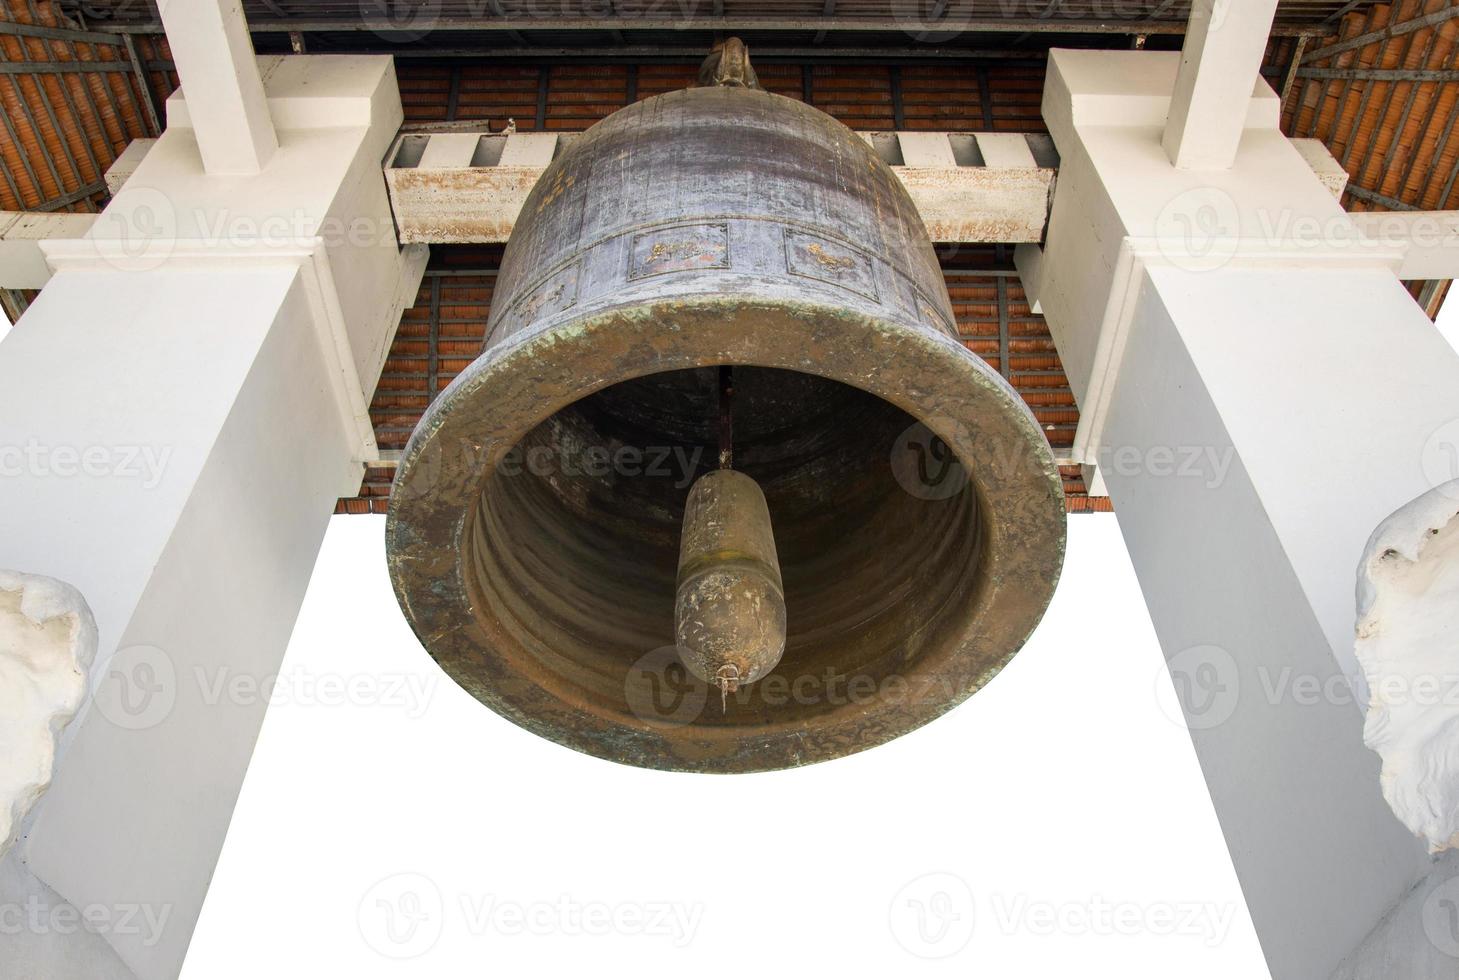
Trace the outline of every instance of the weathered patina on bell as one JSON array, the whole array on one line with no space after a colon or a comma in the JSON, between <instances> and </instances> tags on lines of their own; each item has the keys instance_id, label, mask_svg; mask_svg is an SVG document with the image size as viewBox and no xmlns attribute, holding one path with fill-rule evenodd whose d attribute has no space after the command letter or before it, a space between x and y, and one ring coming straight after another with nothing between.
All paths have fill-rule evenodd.
<instances>
[{"instance_id":1,"label":"weathered patina on bell","mask_svg":"<svg viewBox=\"0 0 1459 980\"><path fill-rule=\"evenodd\" d=\"M887 165L853 132L810 106L760 90L742 46L734 40L715 50L697 87L649 99L615 113L578 138L552 162L527 201L502 260L483 354L429 407L397 470L387 530L388 561L397 596L419 639L447 672L480 701L533 732L582 751L636 766L739 773L813 763L874 746L925 724L983 687L1016 652L1042 617L1063 561L1065 497L1046 439L1014 389L960 343L941 270L913 203ZM733 470L704 484L717 495L730 488L752 544L738 557L708 547L706 563L740 561L768 610L760 633L736 639L745 671L769 662L780 630L784 651L763 676L715 689L723 663L683 648L681 548L690 489L720 468L720 367L734 366ZM701 653L725 638L704 624Z\"/></svg>"}]
</instances>

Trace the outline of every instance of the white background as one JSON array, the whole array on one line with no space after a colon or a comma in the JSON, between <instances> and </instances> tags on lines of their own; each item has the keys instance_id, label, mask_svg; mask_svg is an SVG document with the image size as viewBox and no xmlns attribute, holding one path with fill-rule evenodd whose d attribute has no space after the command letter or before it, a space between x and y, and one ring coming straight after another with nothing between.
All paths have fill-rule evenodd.
<instances>
[{"instance_id":1,"label":"white background","mask_svg":"<svg viewBox=\"0 0 1459 980\"><path fill-rule=\"evenodd\" d=\"M1167 715L1179 711L1113 517L1072 517L1068 559L1059 593L1033 640L988 687L946 717L900 740L858 755L796 771L737 777L679 775L633 769L577 754L519 730L458 689L424 653L395 606L384 562L381 518L345 517L333 521L187 962L184 977L394 977L744 975L810 967L831 976L1241 978L1267 975L1187 733Z\"/></svg>"}]
</instances>

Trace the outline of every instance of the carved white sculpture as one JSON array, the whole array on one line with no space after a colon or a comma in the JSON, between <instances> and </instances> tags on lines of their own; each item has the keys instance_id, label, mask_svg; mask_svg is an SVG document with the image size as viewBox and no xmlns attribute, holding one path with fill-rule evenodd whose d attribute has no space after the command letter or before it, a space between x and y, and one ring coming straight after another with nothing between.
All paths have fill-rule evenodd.
<instances>
[{"instance_id":1,"label":"carved white sculpture","mask_svg":"<svg viewBox=\"0 0 1459 980\"><path fill-rule=\"evenodd\" d=\"M97 630L89 608L77 589L54 579L0 570L0 747L0 853L5 853L18 833L22 819L51 782L57 738L83 702L86 693L88 673L97 649Z\"/></svg>"},{"instance_id":2,"label":"carved white sculpture","mask_svg":"<svg viewBox=\"0 0 1459 980\"><path fill-rule=\"evenodd\" d=\"M1358 573L1357 654L1369 692L1364 741L1382 757L1381 784L1385 799L1406 826L1428 842L1432 852L1459 846L1459 519L1459 480L1435 488L1394 513L1375 530L1367 545Z\"/></svg>"}]
</instances>

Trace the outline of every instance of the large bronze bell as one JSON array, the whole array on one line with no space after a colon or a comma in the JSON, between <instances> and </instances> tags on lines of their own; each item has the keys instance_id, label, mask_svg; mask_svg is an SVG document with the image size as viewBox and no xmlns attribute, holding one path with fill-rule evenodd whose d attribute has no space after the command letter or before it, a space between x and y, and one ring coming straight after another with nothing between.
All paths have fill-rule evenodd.
<instances>
[{"instance_id":1,"label":"large bronze bell","mask_svg":"<svg viewBox=\"0 0 1459 980\"><path fill-rule=\"evenodd\" d=\"M526 202L502 261L484 351L431 406L411 439L396 476L387 529L388 562L398 600L422 643L451 676L486 705L535 733L585 752L635 766L740 773L814 763L877 745L929 722L985 685L1023 644L1046 610L1062 564L1065 524L1061 478L1045 437L1014 389L959 343L944 279L917 210L890 169L857 134L812 107L759 89L740 44L731 40L705 66L700 85L623 108L579 137L552 162Z\"/></svg>"}]
</instances>

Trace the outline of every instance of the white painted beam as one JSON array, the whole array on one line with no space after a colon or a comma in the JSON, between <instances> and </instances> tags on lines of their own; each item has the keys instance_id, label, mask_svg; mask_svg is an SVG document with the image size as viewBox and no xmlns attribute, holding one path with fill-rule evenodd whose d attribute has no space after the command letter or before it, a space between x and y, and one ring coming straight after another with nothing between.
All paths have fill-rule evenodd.
<instances>
[{"instance_id":1,"label":"white painted beam","mask_svg":"<svg viewBox=\"0 0 1459 980\"><path fill-rule=\"evenodd\" d=\"M216 175L246 175L259 173L278 149L278 141L241 4L235 0L159 0L158 7L184 94L191 107L190 116L205 170Z\"/></svg>"},{"instance_id":2,"label":"white painted beam","mask_svg":"<svg viewBox=\"0 0 1459 980\"><path fill-rule=\"evenodd\" d=\"M1272 116L1263 126L1248 103L1246 130L1231 168L1214 174L1170 167L1162 149L1163 115L1154 104L1168 88L1177 57L1159 52L1054 51L1043 109L1063 159L1045 249L1019 248L1018 263L1049 324L1081 411L1077 458L1096 465L1107 485L1169 665L1227 844L1274 980L1327 980L1400 905L1431 867L1425 849L1383 801L1377 756L1362 745L1361 674L1355 654L1355 568L1373 528L1394 510L1454 474L1451 454L1459 418L1459 358L1399 283L1403 247L1367 241ZM1426 949L1385 960L1386 976L1429 976Z\"/></svg>"},{"instance_id":3,"label":"white painted beam","mask_svg":"<svg viewBox=\"0 0 1459 980\"><path fill-rule=\"evenodd\" d=\"M537 167L544 168L551 162L558 145L558 133L512 133L507 135L499 162L499 166Z\"/></svg>"},{"instance_id":4,"label":"white painted beam","mask_svg":"<svg viewBox=\"0 0 1459 980\"><path fill-rule=\"evenodd\" d=\"M1038 166L1029 147L1027 139L1020 134L979 133L974 136L986 167L994 169L1009 170L1021 170L1036 169Z\"/></svg>"},{"instance_id":5,"label":"white painted beam","mask_svg":"<svg viewBox=\"0 0 1459 980\"><path fill-rule=\"evenodd\" d=\"M1291 139L1291 144L1307 162L1319 179L1335 199L1341 200L1346 190L1350 178L1344 167L1333 155L1323 141L1313 138Z\"/></svg>"},{"instance_id":6,"label":"white painted beam","mask_svg":"<svg viewBox=\"0 0 1459 980\"><path fill-rule=\"evenodd\" d=\"M415 298L425 249L398 247L379 164L403 117L389 56L291 56L269 61L268 96L306 126L288 128L265 174L221 182L202 169L190 132L170 126L85 237L44 243L54 277L0 345L0 447L13 447L0 487L0 563L71 581L88 598L100 633L93 695L61 741L56 774L16 849L31 880L0 864L0 899L166 912L159 932L109 933L103 938L141 980L177 977L262 720L267 699L231 696L223 677L263 684L277 670L336 498L354 493L375 447L366 409L403 307ZM66 939L0 929L0 964L17 976L112 976L114 965L88 934Z\"/></svg>"},{"instance_id":7,"label":"white painted beam","mask_svg":"<svg viewBox=\"0 0 1459 980\"><path fill-rule=\"evenodd\" d=\"M1194 0L1163 140L1167 155L1176 168L1212 171L1230 169L1245 128L1248 102L1253 86L1260 81L1260 70L1278 0Z\"/></svg>"},{"instance_id":8,"label":"white painted beam","mask_svg":"<svg viewBox=\"0 0 1459 980\"><path fill-rule=\"evenodd\" d=\"M911 167L957 167L957 162L947 134L934 132L900 132L896 134L901 149L904 165Z\"/></svg>"},{"instance_id":9,"label":"white painted beam","mask_svg":"<svg viewBox=\"0 0 1459 980\"><path fill-rule=\"evenodd\" d=\"M473 133L439 134L430 139L424 149L417 167L422 170L461 169L471 167L471 162L481 140L480 135Z\"/></svg>"}]
</instances>

